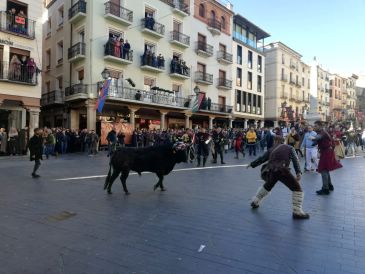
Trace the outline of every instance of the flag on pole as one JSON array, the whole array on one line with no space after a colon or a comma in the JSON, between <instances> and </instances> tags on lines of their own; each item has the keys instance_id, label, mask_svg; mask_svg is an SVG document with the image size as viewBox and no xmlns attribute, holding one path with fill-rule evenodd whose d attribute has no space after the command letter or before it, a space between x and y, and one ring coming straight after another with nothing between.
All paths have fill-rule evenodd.
<instances>
[{"instance_id":1,"label":"flag on pole","mask_svg":"<svg viewBox=\"0 0 365 274\"><path fill-rule=\"evenodd\" d=\"M102 110L105 103L106 97L108 96L108 92L111 81L111 79L108 79L104 81L103 85L100 90L99 92L98 99L96 103L96 108L100 114L101 112L102 114Z\"/></svg>"},{"instance_id":2,"label":"flag on pole","mask_svg":"<svg viewBox=\"0 0 365 274\"><path fill-rule=\"evenodd\" d=\"M194 113L198 111L199 111L202 101L205 95L204 93L200 93L196 95L195 100L192 106L192 112Z\"/></svg>"}]
</instances>

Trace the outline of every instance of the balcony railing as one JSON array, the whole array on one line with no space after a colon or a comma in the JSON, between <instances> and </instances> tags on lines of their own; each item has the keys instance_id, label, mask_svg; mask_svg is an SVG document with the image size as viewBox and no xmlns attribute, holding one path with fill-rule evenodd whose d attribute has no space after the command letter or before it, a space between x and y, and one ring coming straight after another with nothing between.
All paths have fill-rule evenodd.
<instances>
[{"instance_id":1,"label":"balcony railing","mask_svg":"<svg viewBox=\"0 0 365 274\"><path fill-rule=\"evenodd\" d=\"M7 81L21 84L36 85L38 84L38 77L39 71L36 65L21 65L19 60L19 63L13 62L9 62L11 63L4 61L0 61L0 81Z\"/></svg>"},{"instance_id":2,"label":"balcony railing","mask_svg":"<svg viewBox=\"0 0 365 274\"><path fill-rule=\"evenodd\" d=\"M291 79L290 78L289 83L295 85L297 83L293 80Z\"/></svg>"},{"instance_id":3,"label":"balcony railing","mask_svg":"<svg viewBox=\"0 0 365 274\"><path fill-rule=\"evenodd\" d=\"M164 70L165 68L165 60L163 56L161 55L156 56L155 54L150 54L146 52L141 56L141 66L144 67L148 67L159 70Z\"/></svg>"},{"instance_id":4,"label":"balcony railing","mask_svg":"<svg viewBox=\"0 0 365 274\"><path fill-rule=\"evenodd\" d=\"M165 32L165 26L155 21L156 20L152 17L147 17L142 19L141 20L141 24L143 28L150 31L155 33L160 36L163 36Z\"/></svg>"},{"instance_id":5,"label":"balcony railing","mask_svg":"<svg viewBox=\"0 0 365 274\"><path fill-rule=\"evenodd\" d=\"M122 49L119 45L119 47L116 47L115 42L110 40L104 45L104 56L112 56L118 58L120 58L122 62L124 60L129 62L133 62L133 50L128 49L128 47L123 47Z\"/></svg>"},{"instance_id":6,"label":"balcony railing","mask_svg":"<svg viewBox=\"0 0 365 274\"><path fill-rule=\"evenodd\" d=\"M196 50L198 53L201 52L208 56L212 56L213 54L213 46L208 44L207 43L202 41L198 41L196 45Z\"/></svg>"},{"instance_id":7,"label":"balcony railing","mask_svg":"<svg viewBox=\"0 0 365 274\"><path fill-rule=\"evenodd\" d=\"M86 45L85 43L80 42L74 45L70 48L68 50L68 59L71 59L78 56L79 55L85 55L85 51Z\"/></svg>"},{"instance_id":8,"label":"balcony railing","mask_svg":"<svg viewBox=\"0 0 365 274\"><path fill-rule=\"evenodd\" d=\"M41 105L43 106L55 104L63 104L64 102L64 97L62 91L58 90L56 90L43 94L42 93L41 101Z\"/></svg>"},{"instance_id":9,"label":"balcony railing","mask_svg":"<svg viewBox=\"0 0 365 274\"><path fill-rule=\"evenodd\" d=\"M250 39L238 32L233 31L233 37L234 39L239 41L259 51L263 52L263 48L261 48L257 47L257 42Z\"/></svg>"},{"instance_id":10,"label":"balcony railing","mask_svg":"<svg viewBox=\"0 0 365 274\"><path fill-rule=\"evenodd\" d=\"M214 19L210 19L208 22L208 26L213 29L220 31L221 31L222 26L221 22L217 21L219 20Z\"/></svg>"},{"instance_id":11,"label":"balcony railing","mask_svg":"<svg viewBox=\"0 0 365 274\"><path fill-rule=\"evenodd\" d=\"M189 78L190 76L190 68L186 65L185 61L172 59L170 66L170 72L171 74L175 74L183 76L183 78Z\"/></svg>"},{"instance_id":12,"label":"balcony railing","mask_svg":"<svg viewBox=\"0 0 365 274\"><path fill-rule=\"evenodd\" d=\"M148 91L131 88L122 87L113 85L109 87L108 97L112 99L114 98L117 99L134 101L143 103L148 104L156 104L160 105L173 106L183 108L188 108L190 104L190 98L178 97L173 93L155 90Z\"/></svg>"},{"instance_id":13,"label":"balcony railing","mask_svg":"<svg viewBox=\"0 0 365 274\"><path fill-rule=\"evenodd\" d=\"M189 5L184 2L186 1L176 0L160 0L163 2L169 5L173 8L185 14L190 14Z\"/></svg>"},{"instance_id":14,"label":"balcony railing","mask_svg":"<svg viewBox=\"0 0 365 274\"><path fill-rule=\"evenodd\" d=\"M70 20L79 13L86 13L86 2L84 0L80 0L74 4L69 10L68 12L68 16L69 20Z\"/></svg>"},{"instance_id":15,"label":"balcony railing","mask_svg":"<svg viewBox=\"0 0 365 274\"><path fill-rule=\"evenodd\" d=\"M224 61L228 63L233 63L233 55L223 50L221 50L217 52L217 59L220 60Z\"/></svg>"},{"instance_id":16,"label":"balcony railing","mask_svg":"<svg viewBox=\"0 0 365 274\"><path fill-rule=\"evenodd\" d=\"M178 42L184 45L189 46L190 44L190 37L177 31L172 31L171 34L171 40L174 41Z\"/></svg>"},{"instance_id":17,"label":"balcony railing","mask_svg":"<svg viewBox=\"0 0 365 274\"><path fill-rule=\"evenodd\" d=\"M280 98L283 99L288 99L288 94L286 93L281 93Z\"/></svg>"},{"instance_id":18,"label":"balcony railing","mask_svg":"<svg viewBox=\"0 0 365 274\"><path fill-rule=\"evenodd\" d=\"M215 103L211 103L209 104L202 104L201 106L201 110L215 112L227 113L231 113L233 109L233 106L221 104Z\"/></svg>"},{"instance_id":19,"label":"balcony railing","mask_svg":"<svg viewBox=\"0 0 365 274\"><path fill-rule=\"evenodd\" d=\"M119 5L112 2L113 1L109 1L105 3L105 15L110 14L128 22L131 23L133 22L133 11L127 9Z\"/></svg>"},{"instance_id":20,"label":"balcony railing","mask_svg":"<svg viewBox=\"0 0 365 274\"><path fill-rule=\"evenodd\" d=\"M30 19L26 17L16 15L8 13L4 11L0 11L0 31L11 33L15 35L21 36L26 38L33 39L35 38L35 21Z\"/></svg>"},{"instance_id":21,"label":"balcony railing","mask_svg":"<svg viewBox=\"0 0 365 274\"><path fill-rule=\"evenodd\" d=\"M75 84L71 86L65 88L65 95L66 97L71 96L77 94L87 94L87 85L81 84Z\"/></svg>"},{"instance_id":22,"label":"balcony railing","mask_svg":"<svg viewBox=\"0 0 365 274\"><path fill-rule=\"evenodd\" d=\"M195 81L198 82L209 84L213 84L213 75L211 74L205 73L207 72L196 71L195 74Z\"/></svg>"},{"instance_id":23,"label":"balcony railing","mask_svg":"<svg viewBox=\"0 0 365 274\"><path fill-rule=\"evenodd\" d=\"M281 75L281 81L288 82L288 78L287 75Z\"/></svg>"},{"instance_id":24,"label":"balcony railing","mask_svg":"<svg viewBox=\"0 0 365 274\"><path fill-rule=\"evenodd\" d=\"M218 78L218 87L222 87L227 89L231 89L232 87L232 80L229 80L225 78Z\"/></svg>"}]
</instances>

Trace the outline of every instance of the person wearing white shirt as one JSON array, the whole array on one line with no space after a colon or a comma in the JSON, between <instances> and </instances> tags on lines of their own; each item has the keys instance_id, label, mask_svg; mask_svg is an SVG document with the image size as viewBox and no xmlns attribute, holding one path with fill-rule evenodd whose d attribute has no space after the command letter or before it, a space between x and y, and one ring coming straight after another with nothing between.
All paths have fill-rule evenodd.
<instances>
[{"instance_id":1,"label":"person wearing white shirt","mask_svg":"<svg viewBox=\"0 0 365 274\"><path fill-rule=\"evenodd\" d=\"M317 135L318 134L314 131L312 126L308 126L308 130L305 134L301 145L301 149L305 149L306 157L306 162L305 171L309 171L314 170L312 167L312 159L316 170L318 167L318 146L313 144L313 141Z\"/></svg>"}]
</instances>

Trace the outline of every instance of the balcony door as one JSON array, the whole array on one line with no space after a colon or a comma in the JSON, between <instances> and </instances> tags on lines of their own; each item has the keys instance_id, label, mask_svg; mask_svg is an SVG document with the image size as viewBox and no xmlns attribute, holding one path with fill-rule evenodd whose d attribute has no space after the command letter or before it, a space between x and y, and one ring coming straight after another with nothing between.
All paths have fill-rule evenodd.
<instances>
[{"instance_id":1,"label":"balcony door","mask_svg":"<svg viewBox=\"0 0 365 274\"><path fill-rule=\"evenodd\" d=\"M221 70L219 70L219 79L223 81L226 79L226 72Z\"/></svg>"},{"instance_id":2,"label":"balcony door","mask_svg":"<svg viewBox=\"0 0 365 274\"><path fill-rule=\"evenodd\" d=\"M220 52L224 52L225 54L226 50L226 46L222 44L219 44L219 50Z\"/></svg>"},{"instance_id":3,"label":"balcony door","mask_svg":"<svg viewBox=\"0 0 365 274\"><path fill-rule=\"evenodd\" d=\"M226 98L222 96L219 96L218 99L219 111L224 112L227 110L225 108L226 104Z\"/></svg>"},{"instance_id":4,"label":"balcony door","mask_svg":"<svg viewBox=\"0 0 365 274\"><path fill-rule=\"evenodd\" d=\"M121 0L110 0L110 10L111 14L112 14L118 17L120 16L120 7L122 3L121 4Z\"/></svg>"},{"instance_id":5,"label":"balcony door","mask_svg":"<svg viewBox=\"0 0 365 274\"><path fill-rule=\"evenodd\" d=\"M173 31L179 33L183 32L182 31L182 23L178 21L174 20L173 23Z\"/></svg>"},{"instance_id":6,"label":"balcony door","mask_svg":"<svg viewBox=\"0 0 365 274\"><path fill-rule=\"evenodd\" d=\"M203 72L205 75L206 71L206 65L199 63L197 65L197 69L199 72Z\"/></svg>"}]
</instances>

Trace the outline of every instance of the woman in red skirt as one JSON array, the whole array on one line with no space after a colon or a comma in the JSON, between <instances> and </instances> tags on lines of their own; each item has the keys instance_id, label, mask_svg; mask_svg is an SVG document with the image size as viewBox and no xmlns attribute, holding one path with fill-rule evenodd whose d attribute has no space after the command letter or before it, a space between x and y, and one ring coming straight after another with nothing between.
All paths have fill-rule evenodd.
<instances>
[{"instance_id":1,"label":"woman in red skirt","mask_svg":"<svg viewBox=\"0 0 365 274\"><path fill-rule=\"evenodd\" d=\"M243 142L244 137L243 133L241 131L237 131L235 137L235 142L234 146L236 155L235 158L236 159L238 159L239 153L242 153L243 157L245 157L244 148L244 140Z\"/></svg>"}]
</instances>

